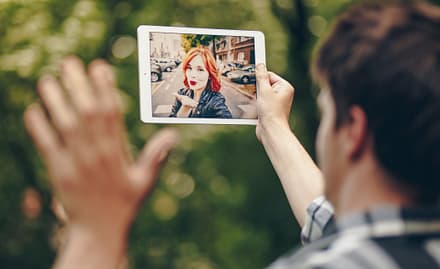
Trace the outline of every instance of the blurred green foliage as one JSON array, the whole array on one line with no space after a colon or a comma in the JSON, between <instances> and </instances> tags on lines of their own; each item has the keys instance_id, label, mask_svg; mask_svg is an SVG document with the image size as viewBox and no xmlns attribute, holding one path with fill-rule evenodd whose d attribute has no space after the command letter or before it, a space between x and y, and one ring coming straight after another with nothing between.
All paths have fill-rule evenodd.
<instances>
[{"instance_id":1,"label":"blurred green foliage","mask_svg":"<svg viewBox=\"0 0 440 269\"><path fill-rule=\"evenodd\" d=\"M127 127L134 151L139 150L147 139L162 125L146 125L139 121L136 39L136 27L141 24L260 30L265 33L268 67L291 81L296 87L295 103L291 119L293 129L311 152L317 123L317 116L313 88L308 75L308 65L313 45L329 26L329 21L353 1L345 0L152 0L103 1L81 0L37 0L33 1L3 0L0 4L0 244L0 268L48 268L53 261L56 249L54 242L56 220L50 208L52 197L44 168L22 125L22 114L26 106L37 99L35 88L38 77L45 72L56 72L56 64L64 55L77 54L87 62L96 57L104 58L115 66L124 103ZM261 146L255 138L254 127L244 126L216 126L186 125L176 127L181 134L181 143L169 160L156 190L143 207L130 234L129 268L262 268L281 254L299 243L299 230L274 171Z\"/></svg>"},{"instance_id":2,"label":"blurred green foliage","mask_svg":"<svg viewBox=\"0 0 440 269\"><path fill-rule=\"evenodd\" d=\"M190 34L185 34L183 35L182 36L182 48L183 46L185 52L188 52L191 48L195 47L204 46L209 46L213 41L214 40L219 40L222 36L215 35L210 35Z\"/></svg>"}]
</instances>

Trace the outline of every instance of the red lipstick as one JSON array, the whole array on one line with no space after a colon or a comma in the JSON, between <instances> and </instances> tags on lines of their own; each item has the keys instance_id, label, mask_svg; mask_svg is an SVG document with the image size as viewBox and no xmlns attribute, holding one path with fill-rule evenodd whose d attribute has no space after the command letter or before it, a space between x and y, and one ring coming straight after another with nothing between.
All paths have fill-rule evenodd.
<instances>
[{"instance_id":1,"label":"red lipstick","mask_svg":"<svg viewBox=\"0 0 440 269\"><path fill-rule=\"evenodd\" d=\"M192 86L196 85L197 82L195 81L190 81L190 85Z\"/></svg>"}]
</instances>

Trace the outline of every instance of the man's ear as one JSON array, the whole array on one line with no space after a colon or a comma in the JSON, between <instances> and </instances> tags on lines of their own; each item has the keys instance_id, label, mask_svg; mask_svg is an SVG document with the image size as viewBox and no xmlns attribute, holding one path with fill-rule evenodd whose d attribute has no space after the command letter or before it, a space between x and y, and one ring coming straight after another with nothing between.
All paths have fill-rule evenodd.
<instances>
[{"instance_id":1,"label":"man's ear","mask_svg":"<svg viewBox=\"0 0 440 269\"><path fill-rule=\"evenodd\" d=\"M349 112L349 120L344 124L345 148L347 155L350 159L358 159L365 151L368 144L368 138L369 140L368 131L368 122L366 114L364 110L359 106L355 105L350 107Z\"/></svg>"}]
</instances>

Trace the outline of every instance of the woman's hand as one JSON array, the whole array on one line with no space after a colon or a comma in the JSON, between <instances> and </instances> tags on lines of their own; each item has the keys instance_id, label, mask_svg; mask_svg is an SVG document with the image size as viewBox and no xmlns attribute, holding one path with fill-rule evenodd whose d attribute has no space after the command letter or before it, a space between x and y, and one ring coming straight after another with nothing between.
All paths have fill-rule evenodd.
<instances>
[{"instance_id":1,"label":"woman's hand","mask_svg":"<svg viewBox=\"0 0 440 269\"><path fill-rule=\"evenodd\" d=\"M173 94L179 102L180 101L182 105L179 110L177 114L178 117L188 117L192 109L197 107L198 103L199 102L197 102L188 96L184 95L181 95L177 93L173 93Z\"/></svg>"},{"instance_id":2,"label":"woman's hand","mask_svg":"<svg viewBox=\"0 0 440 269\"><path fill-rule=\"evenodd\" d=\"M30 105L24 115L25 124L43 158L56 194L64 206L69 219L68 226L70 241L61 264L79 265L75 268L85 268L77 263L82 262L96 265L89 268L108 268L109 263L120 257L125 245L128 230L136 214L141 201L152 189L158 174L168 154L176 143L177 137L174 131L166 130L157 133L144 148L137 161L133 161L127 150L126 135L111 67L102 60L96 60L90 64L87 72L79 58L69 57L62 61L60 82L53 76L46 76L39 80L38 90L43 103L47 110L47 116L39 104ZM94 253L86 254L82 249L93 247ZM88 255L89 260L75 259L81 255Z\"/></svg>"},{"instance_id":3,"label":"woman's hand","mask_svg":"<svg viewBox=\"0 0 440 269\"><path fill-rule=\"evenodd\" d=\"M176 97L176 99L182 103L182 106L186 107L193 108L197 107L198 103L193 99L188 96L184 95L181 95L177 93L172 94Z\"/></svg>"}]
</instances>

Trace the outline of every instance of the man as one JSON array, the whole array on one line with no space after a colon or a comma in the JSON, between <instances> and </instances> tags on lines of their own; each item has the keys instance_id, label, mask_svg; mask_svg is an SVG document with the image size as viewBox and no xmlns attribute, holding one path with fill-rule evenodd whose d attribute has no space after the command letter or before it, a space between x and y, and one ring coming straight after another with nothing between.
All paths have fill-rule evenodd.
<instances>
[{"instance_id":1,"label":"man","mask_svg":"<svg viewBox=\"0 0 440 269\"><path fill-rule=\"evenodd\" d=\"M299 223L307 223L303 230L303 241L312 243L294 255L284 257L273 264L272 268L440 268L440 209L439 205L440 181L440 56L440 8L419 2L415 4L373 4L354 7L340 17L329 36L317 53L313 68L314 76L322 88L318 102L322 112L322 117L317 138L317 152L321 170L325 180L324 192L330 203L321 197L305 210L305 206L316 194L316 186L320 187L319 174L289 130L287 122L288 111L286 107L292 94L279 78L259 71L260 106L260 124L257 128L257 135L262 142L282 182ZM305 221L304 211L308 213L310 221ZM279 102L284 102L282 107L274 108Z\"/></svg>"},{"instance_id":2,"label":"man","mask_svg":"<svg viewBox=\"0 0 440 269\"><path fill-rule=\"evenodd\" d=\"M293 97L293 86L273 73L268 73L260 63L257 68L259 122L256 131L258 139L262 142L282 182L295 215L303 229L303 241L310 244L294 254L280 258L271 268L440 268L440 210L438 204L439 197L440 137L440 9L423 3L413 4L377 4L355 7L344 14L335 25L333 30L316 55L314 74L322 89L319 99L322 117L317 140L318 155L321 171L315 165L289 128L288 118ZM61 83L51 77L40 80L39 89L42 100L53 120L53 128L39 106L30 106L25 115L25 123L43 156L51 176L52 183L70 218L69 233L70 238L55 264L59 268L114 268L125 252L128 230L142 198L148 194L161 165L176 141L176 135L167 129L150 141L138 161L132 162L124 144L124 131L114 92L114 83L108 64L97 60L90 65L88 77L79 59L69 58L63 61ZM66 88L71 97L71 102L66 101L61 84Z\"/></svg>"}]
</instances>

